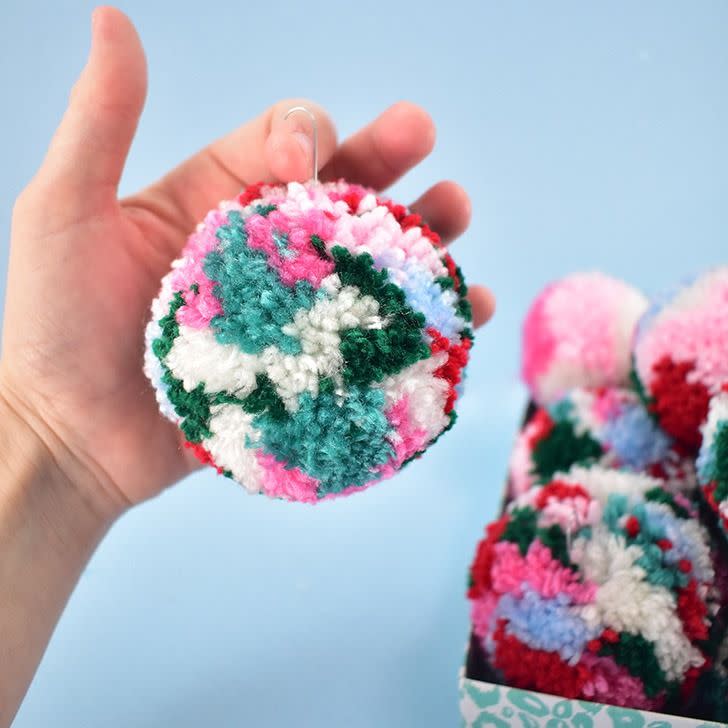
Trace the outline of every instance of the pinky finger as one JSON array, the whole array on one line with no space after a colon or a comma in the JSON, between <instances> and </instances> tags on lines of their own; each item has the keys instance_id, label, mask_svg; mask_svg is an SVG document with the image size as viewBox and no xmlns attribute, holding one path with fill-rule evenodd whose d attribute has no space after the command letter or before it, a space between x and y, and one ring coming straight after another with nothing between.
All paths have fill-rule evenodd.
<instances>
[{"instance_id":1,"label":"pinky finger","mask_svg":"<svg viewBox=\"0 0 728 728\"><path fill-rule=\"evenodd\" d=\"M488 288L478 285L469 286L468 298L472 307L473 324L476 328L481 326L487 322L493 315L496 307L496 303L494 295Z\"/></svg>"}]
</instances>

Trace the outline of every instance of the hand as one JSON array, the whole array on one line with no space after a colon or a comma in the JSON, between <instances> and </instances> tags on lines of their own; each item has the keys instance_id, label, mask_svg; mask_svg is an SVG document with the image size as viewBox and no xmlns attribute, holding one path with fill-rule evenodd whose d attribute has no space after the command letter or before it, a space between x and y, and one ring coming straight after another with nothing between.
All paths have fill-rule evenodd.
<instances>
[{"instance_id":1,"label":"hand","mask_svg":"<svg viewBox=\"0 0 728 728\"><path fill-rule=\"evenodd\" d=\"M0 379L0 394L6 405L29 425L64 470L64 476L105 511L114 513L152 496L198 466L182 445L179 431L159 415L153 393L142 373L143 328L161 279L204 213L223 199L234 197L242 186L258 181L304 180L310 176L312 152L304 118L282 119L287 108L304 102L318 116L321 180L343 177L382 190L429 154L435 138L433 123L423 110L404 102L395 105L338 147L333 125L323 110L311 102L291 99L277 103L259 117L213 143L147 189L127 199L117 200L117 187L144 102L146 90L146 66L142 46L132 23L118 10L103 7L93 14L91 52L41 169L20 196L14 211ZM464 191L453 182L440 182L412 205L447 242L458 237L468 226L471 205ZM471 296L476 326L492 314L493 298L484 288L473 287Z\"/></svg>"}]
</instances>

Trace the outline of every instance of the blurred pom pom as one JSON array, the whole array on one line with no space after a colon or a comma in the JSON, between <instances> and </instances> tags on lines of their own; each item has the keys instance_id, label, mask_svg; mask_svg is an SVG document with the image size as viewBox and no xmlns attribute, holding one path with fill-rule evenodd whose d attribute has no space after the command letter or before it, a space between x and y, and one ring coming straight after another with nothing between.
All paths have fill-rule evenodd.
<instances>
[{"instance_id":1,"label":"blurred pom pom","mask_svg":"<svg viewBox=\"0 0 728 728\"><path fill-rule=\"evenodd\" d=\"M708 533L697 521L688 498L664 491L659 481L644 475L606 469L575 467L567 474L528 491L511 503L502 517L487 527L485 539L479 544L470 573L470 598L474 643L501 683L566 697L657 711L670 702L689 701L699 676L711 665L706 651L720 602Z\"/></svg>"},{"instance_id":2,"label":"blurred pom pom","mask_svg":"<svg viewBox=\"0 0 728 728\"><path fill-rule=\"evenodd\" d=\"M706 418L711 397L719 391L723 383L728 380L728 267L722 267L701 276L682 287L667 298L652 305L638 326L634 347L634 358L636 373L645 399L664 430L684 445L689 452L696 454L701 444L700 428Z\"/></svg>"},{"instance_id":3,"label":"blurred pom pom","mask_svg":"<svg viewBox=\"0 0 728 728\"><path fill-rule=\"evenodd\" d=\"M725 534L728 535L728 383L723 390L712 398L707 419L702 428L702 445L697 461L697 465L702 491L706 501L714 511Z\"/></svg>"},{"instance_id":4,"label":"blurred pom pom","mask_svg":"<svg viewBox=\"0 0 728 728\"><path fill-rule=\"evenodd\" d=\"M625 283L597 272L572 275L550 285L539 295L529 310L524 325L523 334L522 375L536 403L549 404L575 387L623 386L628 383L631 365L630 346L636 323L647 307L647 302L643 295Z\"/></svg>"},{"instance_id":5,"label":"blurred pom pom","mask_svg":"<svg viewBox=\"0 0 728 728\"><path fill-rule=\"evenodd\" d=\"M515 497L537 484L543 484L576 465L588 466L593 464L636 472L644 472L659 478L669 490L692 491L697 483L692 459L682 455L672 439L659 428L636 394L630 390L612 387L575 388L566 395L550 404L537 410L518 436L511 456L509 481L511 497Z\"/></svg>"},{"instance_id":6,"label":"blurred pom pom","mask_svg":"<svg viewBox=\"0 0 728 728\"><path fill-rule=\"evenodd\" d=\"M455 421L454 407L472 340L467 289L460 272L437 237L418 216L364 188L343 182L316 185L254 186L207 214L164 279L146 333L145 370L154 387L162 413L180 427L192 452L251 491L278 498L310 502L359 490L392 474L421 453Z\"/></svg>"}]
</instances>

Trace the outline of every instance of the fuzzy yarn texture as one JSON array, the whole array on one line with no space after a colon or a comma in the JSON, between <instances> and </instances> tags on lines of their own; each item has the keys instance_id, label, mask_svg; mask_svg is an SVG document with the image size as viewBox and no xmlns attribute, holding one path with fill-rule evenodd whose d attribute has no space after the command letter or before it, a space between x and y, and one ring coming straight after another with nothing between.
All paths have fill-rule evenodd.
<instances>
[{"instance_id":1,"label":"fuzzy yarn texture","mask_svg":"<svg viewBox=\"0 0 728 728\"><path fill-rule=\"evenodd\" d=\"M207 214L164 279L146 330L145 372L154 387L161 412L180 427L191 450L202 461L243 485L249 492L310 503L360 490L391 475L419 455L456 421L455 406L473 338L467 290L462 274L437 236L419 216L361 186L340 182L323 184L255 185Z\"/></svg>"},{"instance_id":2,"label":"fuzzy yarn texture","mask_svg":"<svg viewBox=\"0 0 728 728\"><path fill-rule=\"evenodd\" d=\"M630 346L635 325L648 306L646 298L634 288L623 282L600 273L576 273L546 287L530 307L524 322L522 344L522 376L537 403L542 405L556 401L575 386L623 386L628 383L631 366Z\"/></svg>"},{"instance_id":3,"label":"fuzzy yarn texture","mask_svg":"<svg viewBox=\"0 0 728 728\"><path fill-rule=\"evenodd\" d=\"M502 517L488 526L471 567L468 594L471 603L472 635L468 665L485 679L571 698L722 720L728 716L728 549L717 522L728 535L728 269L717 269L651 304L627 285L598 274L571 276L546 288L529 311L524 329L522 373L533 404L511 454L506 505Z\"/></svg>"},{"instance_id":4,"label":"fuzzy yarn texture","mask_svg":"<svg viewBox=\"0 0 728 728\"><path fill-rule=\"evenodd\" d=\"M471 565L468 595L475 638L501 681L512 686L581 699L652 710L690 699L702 674L710 669L714 650L712 629L723 598L717 586L710 539L686 497L666 491L660 481L649 476L604 468L575 466L566 474L527 491L510 503L502 517L488 526Z\"/></svg>"},{"instance_id":5,"label":"fuzzy yarn texture","mask_svg":"<svg viewBox=\"0 0 728 728\"><path fill-rule=\"evenodd\" d=\"M589 466L594 464L648 474L660 478L668 489L691 492L697 484L693 460L683 454L681 447L668 435L661 430L635 391L617 387L575 387L563 397L535 411L534 415L518 435L511 456L509 474L509 492L513 498L535 485L546 483L558 474L568 471L573 465Z\"/></svg>"},{"instance_id":6,"label":"fuzzy yarn texture","mask_svg":"<svg viewBox=\"0 0 728 728\"><path fill-rule=\"evenodd\" d=\"M701 427L706 418L710 401L728 378L728 267L721 267L702 275L668 295L656 300L640 322L636 334L634 349L635 374L647 405L665 431L682 443L695 456L701 444Z\"/></svg>"},{"instance_id":7,"label":"fuzzy yarn texture","mask_svg":"<svg viewBox=\"0 0 728 728\"><path fill-rule=\"evenodd\" d=\"M702 709L701 714L728 726L728 636L726 636L718 648L714 661L714 668L699 680L697 698Z\"/></svg>"},{"instance_id":8,"label":"fuzzy yarn texture","mask_svg":"<svg viewBox=\"0 0 728 728\"><path fill-rule=\"evenodd\" d=\"M706 421L701 429L702 445L697 461L697 465L703 496L716 515L724 534L728 535L728 383L725 383L721 391L712 398Z\"/></svg>"}]
</instances>

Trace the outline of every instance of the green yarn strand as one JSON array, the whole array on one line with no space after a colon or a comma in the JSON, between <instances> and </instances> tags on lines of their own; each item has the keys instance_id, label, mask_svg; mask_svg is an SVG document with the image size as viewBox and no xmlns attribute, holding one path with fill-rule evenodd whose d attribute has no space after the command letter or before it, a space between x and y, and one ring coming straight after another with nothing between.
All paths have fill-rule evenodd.
<instances>
[{"instance_id":1,"label":"green yarn strand","mask_svg":"<svg viewBox=\"0 0 728 728\"><path fill-rule=\"evenodd\" d=\"M647 640L642 636L624 632L620 632L618 641L614 643L604 643L598 654L605 656L613 656L616 663L627 669L630 674L642 680L645 688L645 694L649 697L654 697L663 690L668 689L669 684L665 674L661 668L655 654L653 643Z\"/></svg>"},{"instance_id":2,"label":"green yarn strand","mask_svg":"<svg viewBox=\"0 0 728 728\"><path fill-rule=\"evenodd\" d=\"M180 427L188 440L193 443L199 443L203 439L210 436L209 424L210 416L210 402L201 383L192 391L185 390L182 382L174 377L164 361L171 350L175 340L179 334L179 325L176 319L176 313L185 302L181 292L176 292L171 300L168 313L158 321L162 334L152 342L152 351L161 363L163 371L162 381L166 386L166 394L176 413L182 419Z\"/></svg>"},{"instance_id":3,"label":"green yarn strand","mask_svg":"<svg viewBox=\"0 0 728 728\"><path fill-rule=\"evenodd\" d=\"M546 437L536 443L532 457L534 465L534 473L542 483L548 482L557 472L565 472L575 464L589 464L595 462L602 454L601 445L588 434L577 435L572 424L567 421L557 421Z\"/></svg>"},{"instance_id":4,"label":"green yarn strand","mask_svg":"<svg viewBox=\"0 0 728 728\"><path fill-rule=\"evenodd\" d=\"M363 295L370 295L379 302L380 315L389 321L384 329L349 329L341 335L340 349L345 363L343 377L346 384L365 385L381 381L416 362L430 357L430 350L423 338L422 331L425 325L425 317L407 306L404 291L389 281L386 272L376 270L373 259L370 254L352 255L347 249L336 245L331 251L342 284L357 287Z\"/></svg>"}]
</instances>

